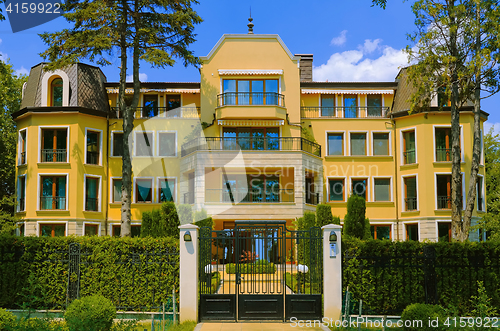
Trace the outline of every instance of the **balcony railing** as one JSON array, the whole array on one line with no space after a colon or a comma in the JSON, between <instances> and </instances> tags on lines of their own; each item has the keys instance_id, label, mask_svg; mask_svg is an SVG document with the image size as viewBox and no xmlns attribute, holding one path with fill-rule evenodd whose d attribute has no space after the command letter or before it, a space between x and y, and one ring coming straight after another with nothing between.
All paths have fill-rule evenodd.
<instances>
[{"instance_id":1,"label":"balcony railing","mask_svg":"<svg viewBox=\"0 0 500 331\"><path fill-rule=\"evenodd\" d=\"M67 162L67 150L65 149L43 149L41 150L42 154L42 162Z\"/></svg>"},{"instance_id":2,"label":"balcony railing","mask_svg":"<svg viewBox=\"0 0 500 331\"><path fill-rule=\"evenodd\" d=\"M416 154L415 150L407 150L403 152L404 162L404 164L412 164L416 163Z\"/></svg>"},{"instance_id":3,"label":"balcony railing","mask_svg":"<svg viewBox=\"0 0 500 331\"><path fill-rule=\"evenodd\" d=\"M437 208L440 209L451 209L451 196L438 196L437 199Z\"/></svg>"},{"instance_id":4,"label":"balcony railing","mask_svg":"<svg viewBox=\"0 0 500 331\"><path fill-rule=\"evenodd\" d=\"M306 192L305 195L305 199L307 204L317 205L320 203L319 198L320 198L319 193Z\"/></svg>"},{"instance_id":5,"label":"balcony railing","mask_svg":"<svg viewBox=\"0 0 500 331\"><path fill-rule=\"evenodd\" d=\"M185 192L183 198L184 202L182 203L187 204L194 204L194 192L187 192L186 194Z\"/></svg>"},{"instance_id":6,"label":"balcony railing","mask_svg":"<svg viewBox=\"0 0 500 331\"><path fill-rule=\"evenodd\" d=\"M235 151L240 149L246 151L304 151L317 156L321 156L321 146L304 138L298 137L230 137L206 137L204 138L197 138L183 145L181 149L181 156L185 156L197 151L217 150L222 151Z\"/></svg>"},{"instance_id":7,"label":"balcony railing","mask_svg":"<svg viewBox=\"0 0 500 331\"><path fill-rule=\"evenodd\" d=\"M89 164L98 165L99 163L99 152L95 152L87 151L87 158L86 163Z\"/></svg>"},{"instance_id":8,"label":"balcony railing","mask_svg":"<svg viewBox=\"0 0 500 331\"><path fill-rule=\"evenodd\" d=\"M200 118L200 107L192 107L184 106L169 110L167 107L137 107L134 113L134 117L138 119L141 118L150 118L154 117L165 118ZM116 114L117 118L122 118L121 112L118 107L112 107L112 111Z\"/></svg>"},{"instance_id":9,"label":"balcony railing","mask_svg":"<svg viewBox=\"0 0 500 331\"><path fill-rule=\"evenodd\" d=\"M24 198L20 198L19 201L18 207L18 211L25 211L25 200Z\"/></svg>"},{"instance_id":10,"label":"balcony railing","mask_svg":"<svg viewBox=\"0 0 500 331\"><path fill-rule=\"evenodd\" d=\"M88 211L98 211L98 199L96 198L88 198L87 196L85 204L85 210Z\"/></svg>"},{"instance_id":11,"label":"balcony railing","mask_svg":"<svg viewBox=\"0 0 500 331\"><path fill-rule=\"evenodd\" d=\"M284 95L274 92L226 92L228 93L219 94L217 97L217 103L218 107L236 105L268 105L285 107L284 99Z\"/></svg>"},{"instance_id":12,"label":"balcony railing","mask_svg":"<svg viewBox=\"0 0 500 331\"><path fill-rule=\"evenodd\" d=\"M206 202L225 203L275 203L294 202L294 189L276 189L268 191L261 189L250 188L247 190L207 189L206 192Z\"/></svg>"},{"instance_id":13,"label":"balcony railing","mask_svg":"<svg viewBox=\"0 0 500 331\"><path fill-rule=\"evenodd\" d=\"M451 159L451 149L447 148L436 148L436 161L440 162L441 161L450 161Z\"/></svg>"},{"instance_id":14,"label":"balcony railing","mask_svg":"<svg viewBox=\"0 0 500 331\"><path fill-rule=\"evenodd\" d=\"M26 152L21 152L20 155L20 165L22 165L26 164Z\"/></svg>"},{"instance_id":15,"label":"balcony railing","mask_svg":"<svg viewBox=\"0 0 500 331\"><path fill-rule=\"evenodd\" d=\"M66 197L64 196L43 196L40 198L41 204L41 209L44 210L65 210L66 208Z\"/></svg>"},{"instance_id":16,"label":"balcony railing","mask_svg":"<svg viewBox=\"0 0 500 331\"><path fill-rule=\"evenodd\" d=\"M385 118L389 110L389 107L301 107L301 117L304 118Z\"/></svg>"},{"instance_id":17,"label":"balcony railing","mask_svg":"<svg viewBox=\"0 0 500 331\"><path fill-rule=\"evenodd\" d=\"M412 211L417 210L417 199L416 197L414 198L405 198L405 210L408 211Z\"/></svg>"}]
</instances>

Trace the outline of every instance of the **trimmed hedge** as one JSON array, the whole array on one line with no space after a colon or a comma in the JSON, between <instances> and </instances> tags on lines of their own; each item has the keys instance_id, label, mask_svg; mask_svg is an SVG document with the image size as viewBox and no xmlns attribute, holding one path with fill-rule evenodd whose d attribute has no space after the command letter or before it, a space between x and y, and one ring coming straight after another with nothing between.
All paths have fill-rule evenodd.
<instances>
[{"instance_id":1,"label":"trimmed hedge","mask_svg":"<svg viewBox=\"0 0 500 331\"><path fill-rule=\"evenodd\" d=\"M59 237L55 238L0 236L0 306L12 309L26 308L43 309L60 309L66 305L66 297L68 277L68 244L76 242L81 244L80 283L80 297L99 294L109 299L120 309L138 309L150 307L158 307L172 295L172 289L179 289L179 241L172 238L137 238L101 237Z\"/></svg>"},{"instance_id":2,"label":"trimmed hedge","mask_svg":"<svg viewBox=\"0 0 500 331\"><path fill-rule=\"evenodd\" d=\"M173 202L164 202L159 209L154 209L149 212L147 211L142 213L141 233L141 237L155 237L153 238L168 237L179 238L180 229L178 228L180 224L179 217L181 216L177 214L176 204ZM179 205L179 207L186 205Z\"/></svg>"},{"instance_id":3,"label":"trimmed hedge","mask_svg":"<svg viewBox=\"0 0 500 331\"><path fill-rule=\"evenodd\" d=\"M116 307L111 302L111 301L100 295L93 295L74 300L68 307L64 315L64 318L70 331L106 331L110 330L113 324L113 319L116 318Z\"/></svg>"}]
</instances>

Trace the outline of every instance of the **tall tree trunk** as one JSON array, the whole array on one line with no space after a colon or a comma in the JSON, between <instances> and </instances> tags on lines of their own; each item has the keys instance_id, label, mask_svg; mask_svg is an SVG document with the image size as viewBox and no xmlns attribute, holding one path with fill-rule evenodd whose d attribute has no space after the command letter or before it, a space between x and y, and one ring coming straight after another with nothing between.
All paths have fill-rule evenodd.
<instances>
[{"instance_id":1,"label":"tall tree trunk","mask_svg":"<svg viewBox=\"0 0 500 331\"><path fill-rule=\"evenodd\" d=\"M461 237L462 231L462 186L461 163L460 136L460 115L458 105L459 90L458 89L458 56L459 54L457 46L457 22L455 0L447 0L450 23L450 49L451 61L450 65L451 85L451 129L452 151L452 181L451 185L452 213L452 238L458 241Z\"/></svg>"},{"instance_id":2,"label":"tall tree trunk","mask_svg":"<svg viewBox=\"0 0 500 331\"><path fill-rule=\"evenodd\" d=\"M128 15L127 14L127 5L126 0L122 0L122 21L120 35L121 67L120 74L120 80L119 97L120 109L123 120L123 146L122 169L122 186L121 209L121 237L127 237L131 236L131 216L132 168L130 151L129 136L133 128L133 109L125 103L126 78L127 68L127 43L126 45ZM131 139L130 141L133 147L133 142Z\"/></svg>"},{"instance_id":3,"label":"tall tree trunk","mask_svg":"<svg viewBox=\"0 0 500 331\"><path fill-rule=\"evenodd\" d=\"M479 168L479 164L481 151L480 128L480 102L481 80L481 73L479 60L481 48L480 8L480 4L476 4L476 23L474 55L477 61L475 67L474 112L473 137L473 149L469 184L465 212L464 211L463 230L460 240L463 241L467 240L469 231L471 224L472 215L476 199L476 195L481 193L476 192L477 184L477 176Z\"/></svg>"}]
</instances>

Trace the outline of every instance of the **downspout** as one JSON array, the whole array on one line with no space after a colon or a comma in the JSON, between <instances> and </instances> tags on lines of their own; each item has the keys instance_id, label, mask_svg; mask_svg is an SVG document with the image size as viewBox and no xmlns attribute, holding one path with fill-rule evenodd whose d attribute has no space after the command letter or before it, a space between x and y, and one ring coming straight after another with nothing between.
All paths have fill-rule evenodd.
<instances>
[{"instance_id":1,"label":"downspout","mask_svg":"<svg viewBox=\"0 0 500 331\"><path fill-rule=\"evenodd\" d=\"M109 193L107 189L109 186L109 151L110 147L109 134L110 127L109 122L109 112L106 117L107 121L106 140L107 144L106 153L106 180L107 186L105 190L106 194L105 207L106 205L105 218L105 234L107 237L108 233L108 229L109 197Z\"/></svg>"},{"instance_id":2,"label":"downspout","mask_svg":"<svg viewBox=\"0 0 500 331\"><path fill-rule=\"evenodd\" d=\"M397 241L401 240L400 239L400 231L399 210L399 206L398 202L399 200L398 191L398 187L397 182L398 184L397 167L398 164L397 151L396 126L396 123L394 119L393 113L391 110L390 116L392 124L393 131L394 153L394 175L395 179L394 183L395 197L394 201L395 201L396 220L397 234Z\"/></svg>"}]
</instances>

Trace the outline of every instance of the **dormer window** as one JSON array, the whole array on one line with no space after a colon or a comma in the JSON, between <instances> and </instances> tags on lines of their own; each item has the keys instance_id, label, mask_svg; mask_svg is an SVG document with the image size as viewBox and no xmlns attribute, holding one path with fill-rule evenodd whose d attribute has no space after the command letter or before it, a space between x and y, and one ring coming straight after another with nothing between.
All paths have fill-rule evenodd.
<instances>
[{"instance_id":1,"label":"dormer window","mask_svg":"<svg viewBox=\"0 0 500 331\"><path fill-rule=\"evenodd\" d=\"M60 78L55 78L51 83L50 91L51 101L51 106L60 107L63 105L63 80Z\"/></svg>"}]
</instances>

